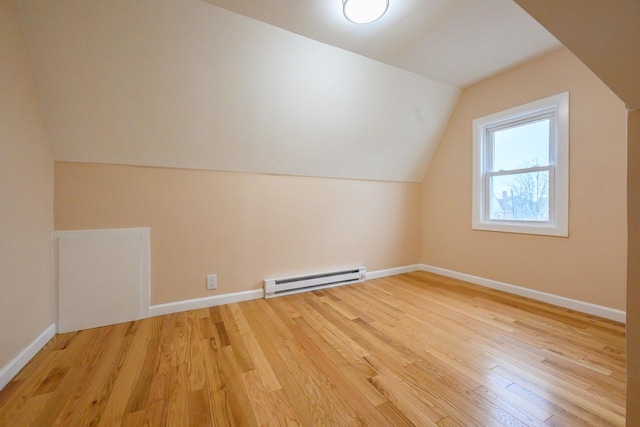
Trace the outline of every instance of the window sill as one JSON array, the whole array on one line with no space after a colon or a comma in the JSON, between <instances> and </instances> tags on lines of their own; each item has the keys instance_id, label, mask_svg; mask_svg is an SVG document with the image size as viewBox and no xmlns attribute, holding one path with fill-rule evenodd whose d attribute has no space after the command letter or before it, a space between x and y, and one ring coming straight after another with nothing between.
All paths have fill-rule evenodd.
<instances>
[{"instance_id":1,"label":"window sill","mask_svg":"<svg viewBox=\"0 0 640 427\"><path fill-rule=\"evenodd\" d=\"M478 223L473 223L472 230L510 233L536 235L558 237L568 237L568 230L554 225L529 223L522 224L518 224L499 222L482 222Z\"/></svg>"}]
</instances>

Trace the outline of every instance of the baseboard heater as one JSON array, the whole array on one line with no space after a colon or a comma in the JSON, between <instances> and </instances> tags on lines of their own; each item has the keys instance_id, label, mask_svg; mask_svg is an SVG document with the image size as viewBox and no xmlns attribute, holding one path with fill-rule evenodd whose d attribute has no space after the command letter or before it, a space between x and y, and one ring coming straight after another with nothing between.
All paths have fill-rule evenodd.
<instances>
[{"instance_id":1,"label":"baseboard heater","mask_svg":"<svg viewBox=\"0 0 640 427\"><path fill-rule=\"evenodd\" d=\"M348 269L317 273L312 274L264 280L265 298L270 298L278 296L291 294L319 289L364 281L366 277L366 267L356 267Z\"/></svg>"}]
</instances>

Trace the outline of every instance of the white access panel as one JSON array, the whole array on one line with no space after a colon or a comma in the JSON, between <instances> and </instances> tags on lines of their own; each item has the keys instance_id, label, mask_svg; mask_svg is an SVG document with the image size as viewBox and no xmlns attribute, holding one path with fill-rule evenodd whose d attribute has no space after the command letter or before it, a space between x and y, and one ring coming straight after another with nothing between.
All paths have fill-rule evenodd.
<instances>
[{"instance_id":1,"label":"white access panel","mask_svg":"<svg viewBox=\"0 0 640 427\"><path fill-rule=\"evenodd\" d=\"M150 228L138 228L134 229L117 229L55 232L57 270L58 332L62 333L130 321L148 317L149 311L150 262L149 246Z\"/></svg>"}]
</instances>

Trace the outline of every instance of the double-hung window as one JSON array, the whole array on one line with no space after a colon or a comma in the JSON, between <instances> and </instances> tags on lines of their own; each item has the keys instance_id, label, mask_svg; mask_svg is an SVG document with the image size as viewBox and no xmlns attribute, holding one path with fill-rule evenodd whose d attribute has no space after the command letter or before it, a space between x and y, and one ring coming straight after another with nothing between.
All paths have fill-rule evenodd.
<instances>
[{"instance_id":1,"label":"double-hung window","mask_svg":"<svg viewBox=\"0 0 640 427\"><path fill-rule=\"evenodd\" d=\"M568 236L569 124L569 93L562 93L554 96L474 120L473 125L474 160L473 171L473 229L559 236Z\"/></svg>"}]
</instances>

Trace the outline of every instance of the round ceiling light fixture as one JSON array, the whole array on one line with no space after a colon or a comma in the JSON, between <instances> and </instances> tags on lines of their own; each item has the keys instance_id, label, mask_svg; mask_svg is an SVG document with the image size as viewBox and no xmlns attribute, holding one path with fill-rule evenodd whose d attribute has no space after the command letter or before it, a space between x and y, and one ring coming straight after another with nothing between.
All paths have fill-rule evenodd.
<instances>
[{"instance_id":1,"label":"round ceiling light fixture","mask_svg":"<svg viewBox=\"0 0 640 427\"><path fill-rule=\"evenodd\" d=\"M343 0L343 11L344 15L348 20L357 24L365 24L373 22L377 20L383 16L387 10L389 5L389 0Z\"/></svg>"}]
</instances>

